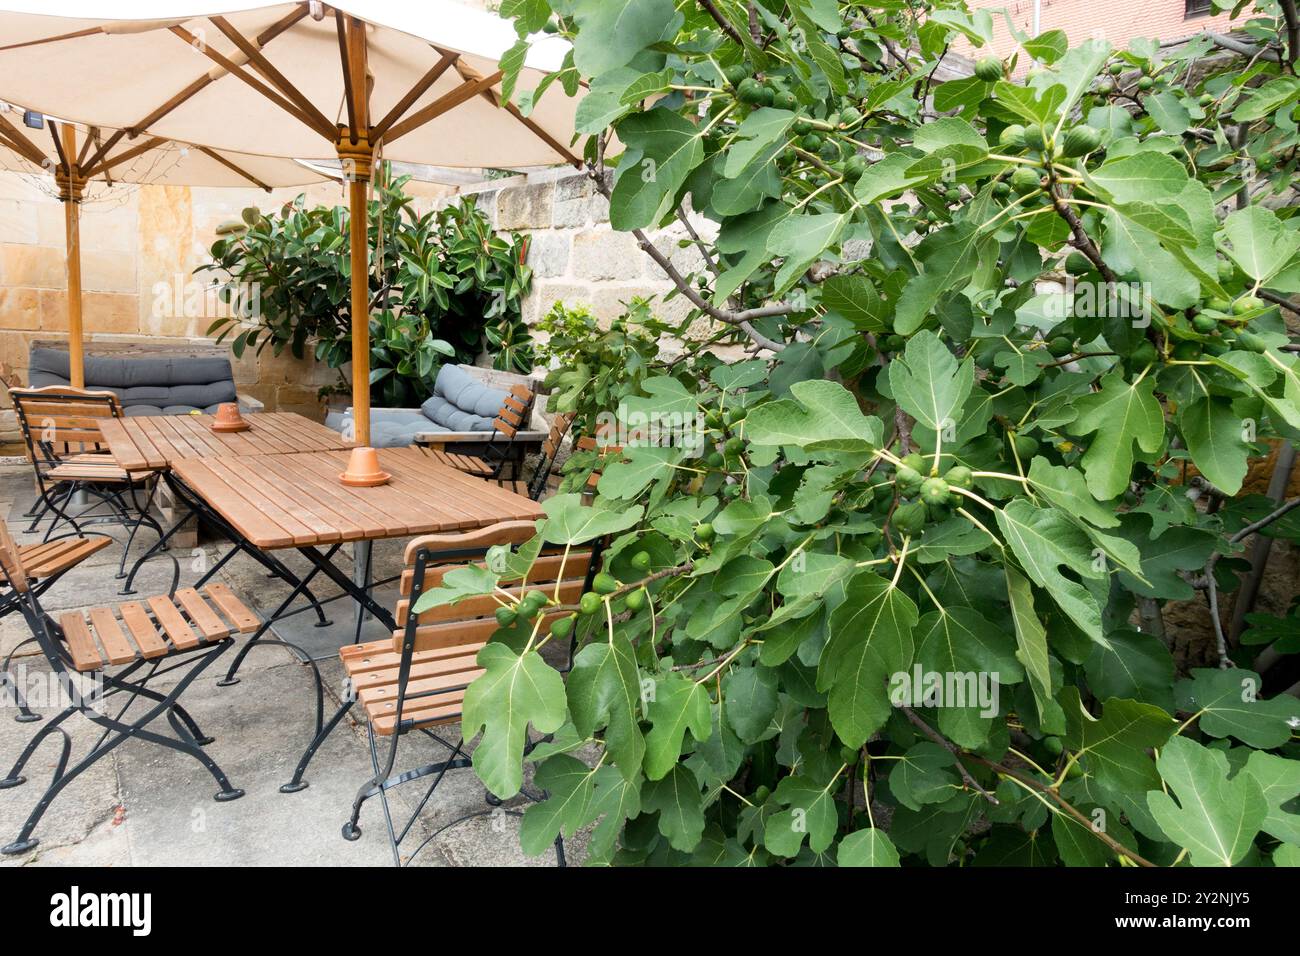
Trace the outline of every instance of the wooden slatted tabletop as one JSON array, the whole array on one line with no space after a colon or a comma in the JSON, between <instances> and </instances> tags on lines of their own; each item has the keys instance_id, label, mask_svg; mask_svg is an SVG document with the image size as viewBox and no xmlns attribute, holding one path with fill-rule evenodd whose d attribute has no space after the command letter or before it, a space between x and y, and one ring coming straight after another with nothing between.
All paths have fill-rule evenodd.
<instances>
[{"instance_id":1,"label":"wooden slatted tabletop","mask_svg":"<svg viewBox=\"0 0 1300 956\"><path fill-rule=\"evenodd\" d=\"M100 431L118 465L128 471L169 468L180 459L276 454L346 449L352 446L339 433L294 412L250 413L244 417L251 427L243 432L216 432L211 429L213 415L142 416L104 419L99 422Z\"/></svg>"},{"instance_id":2,"label":"wooden slatted tabletop","mask_svg":"<svg viewBox=\"0 0 1300 956\"><path fill-rule=\"evenodd\" d=\"M349 456L345 450L210 458L184 458L171 462L173 473L231 524L252 546L265 550L412 536L431 532L465 530L509 520L533 520L544 514L537 502L444 465L416 447L381 449L379 466L393 476L388 484L371 488L346 487L338 480Z\"/></svg>"}]
</instances>

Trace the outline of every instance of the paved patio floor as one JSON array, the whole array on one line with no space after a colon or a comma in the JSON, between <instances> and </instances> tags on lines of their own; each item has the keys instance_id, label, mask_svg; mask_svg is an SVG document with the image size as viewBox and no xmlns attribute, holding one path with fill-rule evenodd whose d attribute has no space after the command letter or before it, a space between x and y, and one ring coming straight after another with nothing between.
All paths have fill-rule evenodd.
<instances>
[{"instance_id":1,"label":"paved patio floor","mask_svg":"<svg viewBox=\"0 0 1300 956\"><path fill-rule=\"evenodd\" d=\"M363 726L345 720L318 754L308 772L309 788L288 796L277 790L289 777L313 730L313 685L310 670L283 647L272 646L252 651L235 686L216 686L234 651L226 653L180 699L206 733L217 739L206 749L246 797L229 803L214 802L215 783L202 766L186 755L136 740L127 741L60 793L35 832L41 843L26 855L0 858L0 865L312 865L392 865L379 799L368 800L361 817L362 838L350 843L340 835L356 792L372 774ZM403 846L407 852L429 837L411 866L555 865L553 855L528 859L518 847L518 816L488 807L484 789L469 768L449 771ZM121 530L101 525L88 530L112 534L118 541L63 577L42 599L48 611L109 605L125 600L114 577L124 535ZM59 744L48 739L27 767L27 784L0 792L0 844L10 842L41 795L58 758ZM220 571L220 578L263 615L288 594L287 587L241 554ZM21 542L29 541L19 516L31 491L27 466L0 465L0 514ZM40 724L15 722L12 700L0 703L0 775L5 772ZM140 596L166 592L173 566L165 559L150 562L135 583ZM436 745L415 734L404 740L398 768L412 767L435 755ZM319 661L325 683L327 717L337 706L343 675L336 657ZM376 578L397 571L404 542L383 542L375 547ZM16 612L0 622L0 655L29 636L24 620ZM100 730L83 719L69 721L74 760L92 745ZM395 816L407 817L424 792L417 781L391 793ZM182 585L198 578L199 554L181 553ZM14 662L27 675L49 672L42 656L24 656ZM341 601L329 606L334 619L351 618L351 604ZM581 840L566 846L571 863L581 857ZM204 561L216 557L219 542L206 542ZM280 555L293 566L306 565L296 553ZM521 796L505 806L520 811L528 803ZM459 726L447 726L442 736L459 739ZM438 830L476 810L489 815L473 817ZM322 584L317 596L328 597L330 586Z\"/></svg>"}]
</instances>

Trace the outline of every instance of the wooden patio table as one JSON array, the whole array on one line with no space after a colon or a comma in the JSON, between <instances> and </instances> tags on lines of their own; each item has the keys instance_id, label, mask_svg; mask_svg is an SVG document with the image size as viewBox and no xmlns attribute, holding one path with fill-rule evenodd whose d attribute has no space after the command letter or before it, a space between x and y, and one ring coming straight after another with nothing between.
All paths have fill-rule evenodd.
<instances>
[{"instance_id":1,"label":"wooden patio table","mask_svg":"<svg viewBox=\"0 0 1300 956\"><path fill-rule=\"evenodd\" d=\"M244 432L217 432L212 430L213 415L134 416L106 420L101 426L101 431L118 465L128 471L166 469L175 461L186 458L210 458L240 455L277 454L350 448L353 444L322 424L295 413L249 413L243 417L251 426Z\"/></svg>"},{"instance_id":2,"label":"wooden patio table","mask_svg":"<svg viewBox=\"0 0 1300 956\"><path fill-rule=\"evenodd\" d=\"M339 451L181 459L172 463L173 472L254 547L264 550L314 547L337 543L413 536L435 532L474 529L502 521L536 519L544 514L537 502L442 464L416 447L396 447L379 450L381 468L393 476L388 484L368 488L343 485L338 478L346 466L348 453Z\"/></svg>"},{"instance_id":3,"label":"wooden patio table","mask_svg":"<svg viewBox=\"0 0 1300 956\"><path fill-rule=\"evenodd\" d=\"M198 507L214 513L248 547L263 552L294 548L310 562L312 570L269 620L275 620L320 572L357 603L356 637L359 641L364 615L374 615L390 632L398 627L392 613L373 598L370 569L370 544L375 540L410 537L427 533L473 529L505 521L538 519L544 514L537 502L449 467L417 447L396 447L379 450L380 467L393 476L388 484L372 487L346 486L339 480L350 455L340 451L182 459L172 462L172 475ZM353 573L350 578L332 562L337 551L348 542L354 543ZM262 636L260 631L241 651L226 679L231 680L245 653Z\"/></svg>"},{"instance_id":4,"label":"wooden patio table","mask_svg":"<svg viewBox=\"0 0 1300 956\"><path fill-rule=\"evenodd\" d=\"M251 426L243 432L220 432L212 430L213 416L207 414L140 416L106 419L100 426L101 434L118 466L128 471L149 469L160 472L175 499L181 513L166 532L133 565L121 593L132 594L134 578L144 564L165 549L169 540L199 513L177 488L169 470L174 462L188 458L222 458L242 455L275 454L350 448L354 444L322 424L295 413L248 413L242 417ZM205 574L205 580L242 549L292 586L299 582L280 561L243 545L238 544ZM320 606L308 592L321 626L328 623ZM221 528L230 537L229 528Z\"/></svg>"}]
</instances>

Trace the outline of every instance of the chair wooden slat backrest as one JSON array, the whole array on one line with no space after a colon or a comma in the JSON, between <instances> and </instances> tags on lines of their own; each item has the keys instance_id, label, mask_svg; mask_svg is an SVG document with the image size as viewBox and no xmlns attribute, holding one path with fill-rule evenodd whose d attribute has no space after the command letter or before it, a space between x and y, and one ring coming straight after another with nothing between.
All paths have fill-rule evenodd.
<instances>
[{"instance_id":1,"label":"chair wooden slat backrest","mask_svg":"<svg viewBox=\"0 0 1300 956\"><path fill-rule=\"evenodd\" d=\"M519 430L526 430L531 414L535 393L526 385L518 384L511 387L493 422L493 437L500 435L506 438L505 442L490 442L482 457L491 467L490 478L499 478L508 462L512 460L514 440Z\"/></svg>"},{"instance_id":2,"label":"chair wooden slat backrest","mask_svg":"<svg viewBox=\"0 0 1300 956\"><path fill-rule=\"evenodd\" d=\"M554 418L542 448L542 454L538 461L533 475L528 484L529 497L535 500L540 500L552 473L564 440L575 418L574 413L563 413Z\"/></svg>"},{"instance_id":3,"label":"chair wooden slat backrest","mask_svg":"<svg viewBox=\"0 0 1300 956\"><path fill-rule=\"evenodd\" d=\"M27 592L29 585L29 576L24 566L19 548L4 522L0 520L0 568L3 572L9 586L18 592Z\"/></svg>"},{"instance_id":4,"label":"chair wooden slat backrest","mask_svg":"<svg viewBox=\"0 0 1300 956\"><path fill-rule=\"evenodd\" d=\"M49 386L41 389L14 388L9 391L28 451L34 463L54 465L62 457L73 453L107 451L99 424L106 419L122 417L122 408L116 395L111 392L76 389L65 386Z\"/></svg>"},{"instance_id":5,"label":"chair wooden slat backrest","mask_svg":"<svg viewBox=\"0 0 1300 956\"><path fill-rule=\"evenodd\" d=\"M436 534L417 537L407 547L395 616L398 627L393 636L393 651L400 654L410 638L414 653L487 641L499 627L494 615L500 604L490 595L477 596L427 610L412 622L411 603L419 594L440 586L449 571L472 564L485 566L487 550L497 545L519 545L535 536L535 524L529 521L512 521L460 534ZM517 578L502 578L501 589L516 597L530 590L541 589L564 604L573 605L590 586L600 548L583 547L569 550L567 556L562 548L543 549L529 571L526 583Z\"/></svg>"}]
</instances>

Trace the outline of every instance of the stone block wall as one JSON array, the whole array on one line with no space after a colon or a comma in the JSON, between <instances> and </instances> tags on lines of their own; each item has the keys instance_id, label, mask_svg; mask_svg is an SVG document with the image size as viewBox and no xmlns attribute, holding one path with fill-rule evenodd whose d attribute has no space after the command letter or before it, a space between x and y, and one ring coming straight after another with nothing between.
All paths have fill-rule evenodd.
<instances>
[{"instance_id":1,"label":"stone block wall","mask_svg":"<svg viewBox=\"0 0 1300 956\"><path fill-rule=\"evenodd\" d=\"M534 287L524 303L523 318L531 325L547 313L556 301L587 306L604 326L625 311L625 303L635 296L653 298L655 313L669 321L679 321L690 311L690 304L681 296L665 301L673 285L630 233L617 232L610 226L608 203L587 174L566 167L502 179L463 189L460 195L471 195L498 229L518 231L532 236L528 261L534 272ZM684 228L676 225L651 235L656 244L684 274L699 270L704 263L696 246L680 244L689 238ZM692 226L708 235L712 225L700 217L692 217Z\"/></svg>"}]
</instances>

